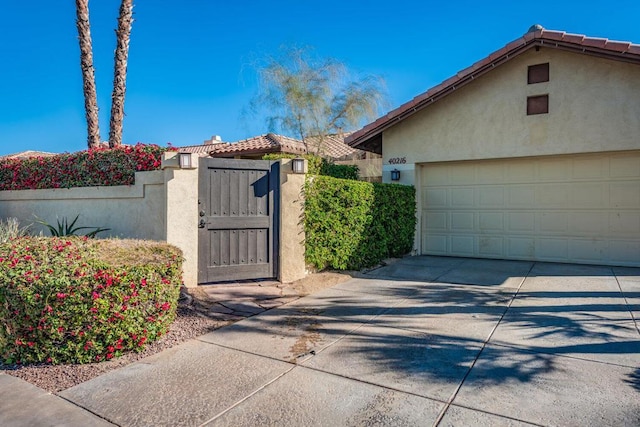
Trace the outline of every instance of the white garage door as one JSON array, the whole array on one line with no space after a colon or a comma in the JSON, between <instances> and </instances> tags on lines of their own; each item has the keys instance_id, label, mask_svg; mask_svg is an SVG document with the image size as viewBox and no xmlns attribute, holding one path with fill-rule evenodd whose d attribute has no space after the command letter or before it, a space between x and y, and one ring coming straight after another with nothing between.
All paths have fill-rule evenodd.
<instances>
[{"instance_id":1,"label":"white garage door","mask_svg":"<svg viewBox=\"0 0 640 427\"><path fill-rule=\"evenodd\" d=\"M464 162L428 163L421 167L422 203L422 250L423 254L604 264L613 265L640 266L640 152L614 153Z\"/></svg>"}]
</instances>

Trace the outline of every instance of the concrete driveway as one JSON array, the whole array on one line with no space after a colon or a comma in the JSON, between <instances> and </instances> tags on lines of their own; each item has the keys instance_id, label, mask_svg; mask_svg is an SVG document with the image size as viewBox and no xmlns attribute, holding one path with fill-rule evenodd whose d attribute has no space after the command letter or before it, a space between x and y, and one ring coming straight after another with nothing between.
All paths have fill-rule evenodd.
<instances>
[{"instance_id":1,"label":"concrete driveway","mask_svg":"<svg viewBox=\"0 0 640 427\"><path fill-rule=\"evenodd\" d=\"M116 425L299 426L324 425L403 425L480 426L485 425L640 426L640 269L430 257L412 257L243 321L60 393L64 399Z\"/></svg>"}]
</instances>

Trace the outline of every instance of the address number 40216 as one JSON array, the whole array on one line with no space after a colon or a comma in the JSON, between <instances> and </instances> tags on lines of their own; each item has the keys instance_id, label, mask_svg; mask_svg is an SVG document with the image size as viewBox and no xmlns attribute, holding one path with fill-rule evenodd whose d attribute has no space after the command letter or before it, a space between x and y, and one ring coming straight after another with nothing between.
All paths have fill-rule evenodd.
<instances>
[{"instance_id":1,"label":"address number 40216","mask_svg":"<svg viewBox=\"0 0 640 427\"><path fill-rule=\"evenodd\" d=\"M388 162L390 164L406 164L406 157L397 157L393 158L390 158Z\"/></svg>"}]
</instances>

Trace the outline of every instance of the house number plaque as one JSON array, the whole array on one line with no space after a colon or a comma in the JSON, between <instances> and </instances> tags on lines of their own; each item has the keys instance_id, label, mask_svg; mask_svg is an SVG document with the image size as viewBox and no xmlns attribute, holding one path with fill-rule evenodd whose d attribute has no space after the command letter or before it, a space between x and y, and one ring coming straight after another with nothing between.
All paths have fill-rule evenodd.
<instances>
[{"instance_id":1,"label":"house number plaque","mask_svg":"<svg viewBox=\"0 0 640 427\"><path fill-rule=\"evenodd\" d=\"M393 158L390 158L388 162L390 164L406 164L406 157L397 157Z\"/></svg>"}]
</instances>

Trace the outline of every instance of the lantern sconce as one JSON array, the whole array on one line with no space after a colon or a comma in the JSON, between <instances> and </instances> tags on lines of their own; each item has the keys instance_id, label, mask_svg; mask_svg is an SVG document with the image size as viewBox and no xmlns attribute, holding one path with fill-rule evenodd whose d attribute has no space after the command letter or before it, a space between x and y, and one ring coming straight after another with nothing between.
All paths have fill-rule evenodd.
<instances>
[{"instance_id":1,"label":"lantern sconce","mask_svg":"<svg viewBox=\"0 0 640 427\"><path fill-rule=\"evenodd\" d=\"M192 167L192 162L191 153L180 152L179 155L179 164L181 169L191 169Z\"/></svg>"},{"instance_id":2,"label":"lantern sconce","mask_svg":"<svg viewBox=\"0 0 640 427\"><path fill-rule=\"evenodd\" d=\"M304 164L305 160L302 158L295 158L291 160L292 164L292 170L294 174L303 174L305 173L304 168Z\"/></svg>"},{"instance_id":3,"label":"lantern sconce","mask_svg":"<svg viewBox=\"0 0 640 427\"><path fill-rule=\"evenodd\" d=\"M395 169L391 171L391 180L394 181L399 181L400 179L400 171L396 169Z\"/></svg>"}]
</instances>

